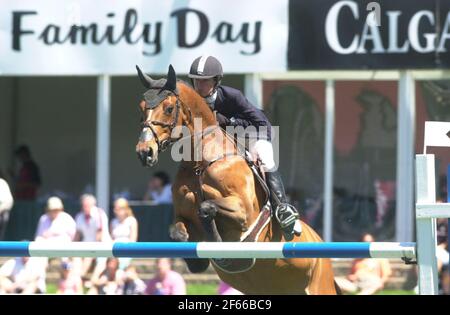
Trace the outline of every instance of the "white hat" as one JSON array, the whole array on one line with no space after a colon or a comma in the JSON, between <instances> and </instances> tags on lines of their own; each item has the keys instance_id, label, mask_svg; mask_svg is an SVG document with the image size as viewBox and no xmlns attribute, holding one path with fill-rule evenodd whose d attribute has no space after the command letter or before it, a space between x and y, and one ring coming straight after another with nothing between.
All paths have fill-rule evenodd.
<instances>
[{"instance_id":1,"label":"white hat","mask_svg":"<svg viewBox=\"0 0 450 315\"><path fill-rule=\"evenodd\" d=\"M60 198L56 197L50 197L47 202L47 210L63 210L64 208L63 204Z\"/></svg>"}]
</instances>

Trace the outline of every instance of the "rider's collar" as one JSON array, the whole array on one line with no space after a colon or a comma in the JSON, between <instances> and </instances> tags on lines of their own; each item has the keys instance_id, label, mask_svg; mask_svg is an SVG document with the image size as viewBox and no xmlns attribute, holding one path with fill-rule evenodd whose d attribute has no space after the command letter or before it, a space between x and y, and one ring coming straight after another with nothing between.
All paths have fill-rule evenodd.
<instances>
[{"instance_id":1,"label":"rider's collar","mask_svg":"<svg viewBox=\"0 0 450 315\"><path fill-rule=\"evenodd\" d=\"M213 108L214 110L214 104L216 100L217 96L217 88L213 93L205 98L205 100L212 110Z\"/></svg>"}]
</instances>

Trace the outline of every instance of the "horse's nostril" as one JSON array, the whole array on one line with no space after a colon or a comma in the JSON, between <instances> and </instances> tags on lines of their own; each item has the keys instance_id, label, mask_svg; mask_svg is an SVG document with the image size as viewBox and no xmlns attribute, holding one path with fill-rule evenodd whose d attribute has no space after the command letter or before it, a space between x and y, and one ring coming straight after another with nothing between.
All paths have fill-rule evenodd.
<instances>
[{"instance_id":1,"label":"horse's nostril","mask_svg":"<svg viewBox=\"0 0 450 315\"><path fill-rule=\"evenodd\" d=\"M138 156L140 160L143 164L145 164L147 156L146 152L144 151L139 151L138 154Z\"/></svg>"},{"instance_id":2,"label":"horse's nostril","mask_svg":"<svg viewBox=\"0 0 450 315\"><path fill-rule=\"evenodd\" d=\"M149 148L146 152L146 157L147 161L151 161L151 160L153 156L153 152L151 148Z\"/></svg>"},{"instance_id":3,"label":"horse's nostril","mask_svg":"<svg viewBox=\"0 0 450 315\"><path fill-rule=\"evenodd\" d=\"M138 152L138 156L144 166L145 166L150 162L151 162L153 155L153 150L150 148L146 149L148 150L142 150Z\"/></svg>"}]
</instances>

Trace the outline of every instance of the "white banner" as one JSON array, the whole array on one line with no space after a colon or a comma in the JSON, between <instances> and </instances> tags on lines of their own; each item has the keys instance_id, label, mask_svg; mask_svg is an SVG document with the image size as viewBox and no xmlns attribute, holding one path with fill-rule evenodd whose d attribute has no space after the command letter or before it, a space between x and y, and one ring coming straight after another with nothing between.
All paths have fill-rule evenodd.
<instances>
[{"instance_id":1,"label":"white banner","mask_svg":"<svg viewBox=\"0 0 450 315\"><path fill-rule=\"evenodd\" d=\"M242 73L287 71L288 15L288 0L216 0L212 1L198 0L88 0L67 1L57 0L0 0L0 75L86 75L107 74L126 75L135 73L135 63L147 72L165 74L170 63L179 74L188 73L191 62L197 57L204 54L216 56L223 64L225 73Z\"/></svg>"},{"instance_id":2,"label":"white banner","mask_svg":"<svg viewBox=\"0 0 450 315\"><path fill-rule=\"evenodd\" d=\"M425 125L424 146L424 154L426 154L426 146L446 147L450 147L450 122L425 121Z\"/></svg>"}]
</instances>

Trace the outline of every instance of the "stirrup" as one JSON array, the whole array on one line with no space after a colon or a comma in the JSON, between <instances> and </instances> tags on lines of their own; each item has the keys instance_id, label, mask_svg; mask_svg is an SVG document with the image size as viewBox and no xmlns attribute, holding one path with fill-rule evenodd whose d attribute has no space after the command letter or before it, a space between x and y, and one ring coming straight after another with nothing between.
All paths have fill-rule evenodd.
<instances>
[{"instance_id":1,"label":"stirrup","mask_svg":"<svg viewBox=\"0 0 450 315\"><path fill-rule=\"evenodd\" d=\"M295 223L296 220L299 219L299 215L295 208L292 206L286 203L280 203L276 209L275 214L275 215L282 228L284 228Z\"/></svg>"},{"instance_id":2,"label":"stirrup","mask_svg":"<svg viewBox=\"0 0 450 315\"><path fill-rule=\"evenodd\" d=\"M299 218L299 214L296 209L292 206L285 203L281 203L277 208L275 212L275 216L279 223L283 233L286 240L289 241L293 239L294 235L300 236L302 231L302 227Z\"/></svg>"}]
</instances>

